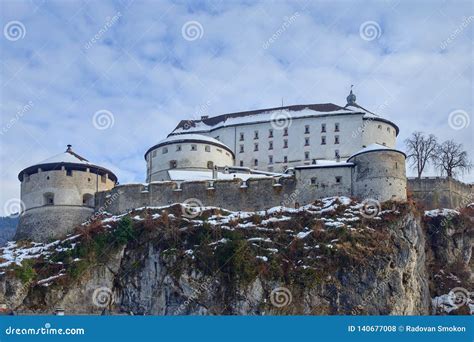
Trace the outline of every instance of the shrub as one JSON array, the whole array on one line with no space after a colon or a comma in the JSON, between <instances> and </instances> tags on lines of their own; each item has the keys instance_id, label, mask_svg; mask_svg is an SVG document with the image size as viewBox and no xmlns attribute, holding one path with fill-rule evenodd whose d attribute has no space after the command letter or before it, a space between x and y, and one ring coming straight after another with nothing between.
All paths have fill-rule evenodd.
<instances>
[{"instance_id":1,"label":"shrub","mask_svg":"<svg viewBox=\"0 0 474 342\"><path fill-rule=\"evenodd\" d=\"M14 268L15 275L24 283L27 283L31 281L35 278L36 278L37 274L34 268L33 267L35 263L34 260L32 260L26 259L28 260L23 260L22 264L19 267L17 264Z\"/></svg>"},{"instance_id":2,"label":"shrub","mask_svg":"<svg viewBox=\"0 0 474 342\"><path fill-rule=\"evenodd\" d=\"M135 231L134 231L131 218L128 216L124 216L119 222L116 229L113 234L114 239L116 244L121 245L125 244L130 241L130 240L135 239Z\"/></svg>"}]
</instances>

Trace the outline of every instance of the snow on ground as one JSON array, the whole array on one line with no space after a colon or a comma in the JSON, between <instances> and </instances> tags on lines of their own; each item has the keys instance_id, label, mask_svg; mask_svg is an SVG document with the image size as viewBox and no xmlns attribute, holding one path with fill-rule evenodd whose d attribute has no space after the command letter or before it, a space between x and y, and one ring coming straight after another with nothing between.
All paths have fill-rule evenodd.
<instances>
[{"instance_id":1,"label":"snow on ground","mask_svg":"<svg viewBox=\"0 0 474 342\"><path fill-rule=\"evenodd\" d=\"M437 209L425 211L425 216L432 217L442 216L449 217L455 216L460 214L459 211L453 210L454 209L449 209L443 208L445 209Z\"/></svg>"}]
</instances>

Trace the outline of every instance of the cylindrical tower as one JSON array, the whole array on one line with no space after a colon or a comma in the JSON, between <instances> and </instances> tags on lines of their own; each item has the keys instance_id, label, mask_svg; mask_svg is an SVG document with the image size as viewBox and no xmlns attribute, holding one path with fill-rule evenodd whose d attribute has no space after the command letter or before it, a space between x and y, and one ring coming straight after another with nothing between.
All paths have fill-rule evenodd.
<instances>
[{"instance_id":1,"label":"cylindrical tower","mask_svg":"<svg viewBox=\"0 0 474 342\"><path fill-rule=\"evenodd\" d=\"M390 200L405 201L407 197L407 184L405 162L406 157L403 152L373 143L350 157L347 161L355 164L352 175L353 192L354 196L360 199L374 199L382 202Z\"/></svg>"},{"instance_id":2,"label":"cylindrical tower","mask_svg":"<svg viewBox=\"0 0 474 342\"><path fill-rule=\"evenodd\" d=\"M46 241L59 238L71 232L78 225L84 222L93 214L95 193L113 188L117 182L117 178L114 173L105 168L92 164L88 160L73 152L69 144L66 151L22 170L18 176L21 183L21 199L24 205L24 211L21 215L15 239L27 239L35 241Z\"/></svg>"},{"instance_id":3,"label":"cylindrical tower","mask_svg":"<svg viewBox=\"0 0 474 342\"><path fill-rule=\"evenodd\" d=\"M147 162L147 182L170 180L169 172L172 170L203 170L212 169L216 166L222 167L234 165L234 154L229 147L216 139L207 136L196 134L181 134L168 137L152 147L145 153L145 158Z\"/></svg>"}]
</instances>

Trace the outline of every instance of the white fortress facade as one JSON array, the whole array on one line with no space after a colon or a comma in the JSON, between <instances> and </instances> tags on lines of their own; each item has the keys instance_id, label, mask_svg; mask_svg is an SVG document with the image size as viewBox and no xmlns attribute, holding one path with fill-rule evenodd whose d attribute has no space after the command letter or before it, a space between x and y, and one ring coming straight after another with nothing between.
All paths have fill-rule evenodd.
<instances>
[{"instance_id":1,"label":"white fortress facade","mask_svg":"<svg viewBox=\"0 0 474 342\"><path fill-rule=\"evenodd\" d=\"M184 120L163 140L149 148L145 154L147 168L146 183L117 185L117 177L105 168L92 164L72 151L69 145L66 152L50 160L28 167L20 172L21 195L27 210L21 215L17 238L28 238L40 241L65 234L104 207L109 213L122 213L137 207L166 205L186 202L191 199L205 206L218 206L232 210L260 210L279 205L291 206L309 203L318 198L344 195L360 199L405 201L406 197L405 153L395 149L399 129L394 123L357 105L355 95L351 92L344 107L329 103L323 104L299 105L204 117L199 120Z\"/></svg>"}]
</instances>

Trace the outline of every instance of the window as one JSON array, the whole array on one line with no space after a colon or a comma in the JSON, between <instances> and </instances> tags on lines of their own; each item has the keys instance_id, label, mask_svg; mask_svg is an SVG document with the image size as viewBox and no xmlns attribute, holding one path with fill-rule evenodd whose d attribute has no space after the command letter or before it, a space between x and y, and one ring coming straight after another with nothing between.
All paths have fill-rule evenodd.
<instances>
[{"instance_id":1,"label":"window","mask_svg":"<svg viewBox=\"0 0 474 342\"><path fill-rule=\"evenodd\" d=\"M321 138L321 145L325 145L326 143L326 138L327 137L323 136Z\"/></svg>"},{"instance_id":2,"label":"window","mask_svg":"<svg viewBox=\"0 0 474 342\"><path fill-rule=\"evenodd\" d=\"M197 145L193 144L191 146L191 151L197 151Z\"/></svg>"},{"instance_id":3,"label":"window","mask_svg":"<svg viewBox=\"0 0 474 342\"><path fill-rule=\"evenodd\" d=\"M86 193L88 194L84 194L82 200L84 206L94 207L94 196L92 194Z\"/></svg>"},{"instance_id":4,"label":"window","mask_svg":"<svg viewBox=\"0 0 474 342\"><path fill-rule=\"evenodd\" d=\"M284 128L283 136L284 134L284 136L288 136L288 128Z\"/></svg>"},{"instance_id":5,"label":"window","mask_svg":"<svg viewBox=\"0 0 474 342\"><path fill-rule=\"evenodd\" d=\"M309 125L305 125L305 134L309 134L310 132Z\"/></svg>"},{"instance_id":6,"label":"window","mask_svg":"<svg viewBox=\"0 0 474 342\"><path fill-rule=\"evenodd\" d=\"M269 138L273 138L273 129L269 129Z\"/></svg>"},{"instance_id":7,"label":"window","mask_svg":"<svg viewBox=\"0 0 474 342\"><path fill-rule=\"evenodd\" d=\"M181 145L177 145L176 147L176 151L178 151L178 152L182 150L182 149Z\"/></svg>"},{"instance_id":8,"label":"window","mask_svg":"<svg viewBox=\"0 0 474 342\"><path fill-rule=\"evenodd\" d=\"M171 169L177 168L177 161L175 160L171 160L169 163Z\"/></svg>"},{"instance_id":9,"label":"window","mask_svg":"<svg viewBox=\"0 0 474 342\"><path fill-rule=\"evenodd\" d=\"M339 144L339 136L337 135L336 134L334 142L335 144Z\"/></svg>"},{"instance_id":10,"label":"window","mask_svg":"<svg viewBox=\"0 0 474 342\"><path fill-rule=\"evenodd\" d=\"M305 146L309 146L310 145L310 141L309 138L305 138Z\"/></svg>"},{"instance_id":11,"label":"window","mask_svg":"<svg viewBox=\"0 0 474 342\"><path fill-rule=\"evenodd\" d=\"M254 166L258 166L258 159L254 159Z\"/></svg>"},{"instance_id":12,"label":"window","mask_svg":"<svg viewBox=\"0 0 474 342\"><path fill-rule=\"evenodd\" d=\"M259 135L258 131L255 131L254 134L254 139L259 139Z\"/></svg>"},{"instance_id":13,"label":"window","mask_svg":"<svg viewBox=\"0 0 474 342\"><path fill-rule=\"evenodd\" d=\"M217 136L213 138L217 139L215 140L220 140L220 136Z\"/></svg>"},{"instance_id":14,"label":"window","mask_svg":"<svg viewBox=\"0 0 474 342\"><path fill-rule=\"evenodd\" d=\"M317 163L316 160L317 159L312 159L312 164L316 165L315 164Z\"/></svg>"},{"instance_id":15,"label":"window","mask_svg":"<svg viewBox=\"0 0 474 342\"><path fill-rule=\"evenodd\" d=\"M269 164L273 164L273 156L270 155L269 158Z\"/></svg>"},{"instance_id":16,"label":"window","mask_svg":"<svg viewBox=\"0 0 474 342\"><path fill-rule=\"evenodd\" d=\"M222 149L216 148L216 150L217 152L222 153Z\"/></svg>"},{"instance_id":17,"label":"window","mask_svg":"<svg viewBox=\"0 0 474 342\"><path fill-rule=\"evenodd\" d=\"M340 155L339 150L335 150L335 158L338 159L340 158Z\"/></svg>"},{"instance_id":18,"label":"window","mask_svg":"<svg viewBox=\"0 0 474 342\"><path fill-rule=\"evenodd\" d=\"M205 148L205 152L211 152L211 147L208 145L206 145Z\"/></svg>"},{"instance_id":19,"label":"window","mask_svg":"<svg viewBox=\"0 0 474 342\"><path fill-rule=\"evenodd\" d=\"M382 125L378 125L378 129L382 129Z\"/></svg>"},{"instance_id":20,"label":"window","mask_svg":"<svg viewBox=\"0 0 474 342\"><path fill-rule=\"evenodd\" d=\"M162 151L163 155L164 154L168 153L168 148L166 147L164 147Z\"/></svg>"},{"instance_id":21,"label":"window","mask_svg":"<svg viewBox=\"0 0 474 342\"><path fill-rule=\"evenodd\" d=\"M244 152L244 145L240 145L240 149L239 152L242 153Z\"/></svg>"},{"instance_id":22,"label":"window","mask_svg":"<svg viewBox=\"0 0 474 342\"><path fill-rule=\"evenodd\" d=\"M288 161L288 160L287 156L284 156L284 163L287 163Z\"/></svg>"},{"instance_id":23,"label":"window","mask_svg":"<svg viewBox=\"0 0 474 342\"><path fill-rule=\"evenodd\" d=\"M285 139L284 140L283 148L288 148L288 141L289 140Z\"/></svg>"},{"instance_id":24,"label":"window","mask_svg":"<svg viewBox=\"0 0 474 342\"><path fill-rule=\"evenodd\" d=\"M254 151L258 151L259 149L258 143L255 143L254 146Z\"/></svg>"},{"instance_id":25,"label":"window","mask_svg":"<svg viewBox=\"0 0 474 342\"><path fill-rule=\"evenodd\" d=\"M268 149L271 150L273 150L273 142L271 141L269 141L269 145Z\"/></svg>"},{"instance_id":26,"label":"window","mask_svg":"<svg viewBox=\"0 0 474 342\"><path fill-rule=\"evenodd\" d=\"M68 176L72 176L72 170L70 169L66 169L66 175Z\"/></svg>"},{"instance_id":27,"label":"window","mask_svg":"<svg viewBox=\"0 0 474 342\"><path fill-rule=\"evenodd\" d=\"M102 176L101 174L101 181L102 183L106 183L107 177L104 173Z\"/></svg>"},{"instance_id":28,"label":"window","mask_svg":"<svg viewBox=\"0 0 474 342\"><path fill-rule=\"evenodd\" d=\"M154 150L152 152L152 157L156 157L157 152L158 151Z\"/></svg>"},{"instance_id":29,"label":"window","mask_svg":"<svg viewBox=\"0 0 474 342\"><path fill-rule=\"evenodd\" d=\"M383 146L387 146L386 145L385 141L384 143L382 143Z\"/></svg>"},{"instance_id":30,"label":"window","mask_svg":"<svg viewBox=\"0 0 474 342\"><path fill-rule=\"evenodd\" d=\"M388 127L387 126L387 131L390 132L390 128Z\"/></svg>"},{"instance_id":31,"label":"window","mask_svg":"<svg viewBox=\"0 0 474 342\"><path fill-rule=\"evenodd\" d=\"M244 141L244 133L240 133L240 138L239 139L240 141Z\"/></svg>"},{"instance_id":32,"label":"window","mask_svg":"<svg viewBox=\"0 0 474 342\"><path fill-rule=\"evenodd\" d=\"M342 177L340 176L336 176L335 179L337 184L340 184L342 181Z\"/></svg>"},{"instance_id":33,"label":"window","mask_svg":"<svg viewBox=\"0 0 474 342\"><path fill-rule=\"evenodd\" d=\"M242 168L244 165L243 166L243 161L241 160L239 164Z\"/></svg>"},{"instance_id":34,"label":"window","mask_svg":"<svg viewBox=\"0 0 474 342\"><path fill-rule=\"evenodd\" d=\"M316 185L317 183L317 178L315 177L313 177L310 179L311 185Z\"/></svg>"},{"instance_id":35,"label":"window","mask_svg":"<svg viewBox=\"0 0 474 342\"><path fill-rule=\"evenodd\" d=\"M339 123L335 123L335 127L334 131L336 132L340 132L338 131L340 130Z\"/></svg>"},{"instance_id":36,"label":"window","mask_svg":"<svg viewBox=\"0 0 474 342\"><path fill-rule=\"evenodd\" d=\"M304 154L305 156L305 160L309 160L310 158L309 159L310 155L309 157L309 152L305 152Z\"/></svg>"},{"instance_id":37,"label":"window","mask_svg":"<svg viewBox=\"0 0 474 342\"><path fill-rule=\"evenodd\" d=\"M91 178L88 178L88 182L91 182ZM49 176L47 178L49 181Z\"/></svg>"},{"instance_id":38,"label":"window","mask_svg":"<svg viewBox=\"0 0 474 342\"><path fill-rule=\"evenodd\" d=\"M54 205L54 194L50 192L48 192L43 195L44 206L45 205Z\"/></svg>"},{"instance_id":39,"label":"window","mask_svg":"<svg viewBox=\"0 0 474 342\"><path fill-rule=\"evenodd\" d=\"M326 124L321 124L321 132L324 132L322 133L326 132Z\"/></svg>"},{"instance_id":40,"label":"window","mask_svg":"<svg viewBox=\"0 0 474 342\"><path fill-rule=\"evenodd\" d=\"M207 168L209 169L213 169L214 167L214 163L212 161L208 161L207 164Z\"/></svg>"}]
</instances>

